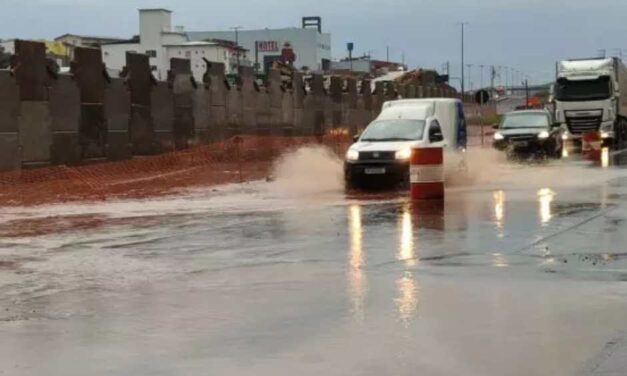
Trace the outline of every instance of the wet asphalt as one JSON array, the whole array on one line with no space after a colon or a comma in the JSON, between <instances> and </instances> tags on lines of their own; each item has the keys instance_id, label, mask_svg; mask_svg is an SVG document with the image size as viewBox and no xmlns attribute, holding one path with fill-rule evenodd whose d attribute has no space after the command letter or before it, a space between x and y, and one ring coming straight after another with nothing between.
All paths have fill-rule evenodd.
<instances>
[{"instance_id":1,"label":"wet asphalt","mask_svg":"<svg viewBox=\"0 0 627 376\"><path fill-rule=\"evenodd\" d=\"M141 201L104 202L3 210L1 221L47 218L60 224L57 231L40 235L6 236L0 240L0 375L446 375L577 375L590 367L613 339L622 338L627 326L627 230L627 171L619 167L600 168L584 161L566 160L528 165L482 166L474 183L447 187L445 203L411 203L404 193L347 193L333 185L322 190L293 188L289 181L263 182L186 191L177 196ZM64 228L64 218L86 214L99 219L97 227L76 229Z\"/></svg>"}]
</instances>

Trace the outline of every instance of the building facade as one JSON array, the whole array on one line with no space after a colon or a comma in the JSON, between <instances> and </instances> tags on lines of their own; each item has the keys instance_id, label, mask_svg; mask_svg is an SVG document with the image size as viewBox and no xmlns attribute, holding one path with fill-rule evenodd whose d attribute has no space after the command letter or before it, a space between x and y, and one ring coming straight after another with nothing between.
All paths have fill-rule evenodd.
<instances>
[{"instance_id":1,"label":"building facade","mask_svg":"<svg viewBox=\"0 0 627 376\"><path fill-rule=\"evenodd\" d=\"M271 66L273 61L281 59L283 49L288 45L293 50L295 57L294 66L298 69L320 72L329 69L331 58L331 34L322 32L314 28L287 28L283 29L239 30L236 35L235 31L201 31L187 32L188 38L192 41L199 41L215 39L237 41L239 45L248 50L250 59L258 67L260 72L264 72Z\"/></svg>"},{"instance_id":2,"label":"building facade","mask_svg":"<svg viewBox=\"0 0 627 376\"><path fill-rule=\"evenodd\" d=\"M192 72L196 80L200 82L206 70L206 61L225 64L227 74L236 73L239 53L239 65L245 66L250 64L246 50L228 41L215 40L201 41L190 41L181 27L172 28L171 11L164 9L139 9L139 35L127 40L117 41L101 44L104 64L113 72L120 72L126 64L126 53L130 52L146 54L149 58L151 68L156 79L161 80L166 80L171 58L188 58L191 62Z\"/></svg>"}]
</instances>

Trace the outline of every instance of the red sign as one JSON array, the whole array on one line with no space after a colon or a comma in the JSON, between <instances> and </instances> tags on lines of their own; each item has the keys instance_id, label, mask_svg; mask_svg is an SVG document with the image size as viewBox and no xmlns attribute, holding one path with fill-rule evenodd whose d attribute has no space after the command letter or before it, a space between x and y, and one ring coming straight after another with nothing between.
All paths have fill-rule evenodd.
<instances>
[{"instance_id":1,"label":"red sign","mask_svg":"<svg viewBox=\"0 0 627 376\"><path fill-rule=\"evenodd\" d=\"M279 43L276 41L258 41L256 42L257 46L257 50L260 52L278 52L279 50Z\"/></svg>"}]
</instances>

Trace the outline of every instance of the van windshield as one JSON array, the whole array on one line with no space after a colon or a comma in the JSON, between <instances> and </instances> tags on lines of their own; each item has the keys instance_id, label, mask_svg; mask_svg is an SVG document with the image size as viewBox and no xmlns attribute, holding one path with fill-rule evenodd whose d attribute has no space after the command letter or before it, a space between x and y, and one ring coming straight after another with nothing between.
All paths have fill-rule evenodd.
<instances>
[{"instance_id":1,"label":"van windshield","mask_svg":"<svg viewBox=\"0 0 627 376\"><path fill-rule=\"evenodd\" d=\"M502 122L501 129L525 128L548 128L550 124L549 121L548 115L541 113L517 113L509 114L505 116Z\"/></svg>"},{"instance_id":2,"label":"van windshield","mask_svg":"<svg viewBox=\"0 0 627 376\"><path fill-rule=\"evenodd\" d=\"M422 120L402 119L390 119L388 120L376 120L369 125L364 132L360 140L361 141L383 142L384 141L414 141L422 139L426 121Z\"/></svg>"}]
</instances>

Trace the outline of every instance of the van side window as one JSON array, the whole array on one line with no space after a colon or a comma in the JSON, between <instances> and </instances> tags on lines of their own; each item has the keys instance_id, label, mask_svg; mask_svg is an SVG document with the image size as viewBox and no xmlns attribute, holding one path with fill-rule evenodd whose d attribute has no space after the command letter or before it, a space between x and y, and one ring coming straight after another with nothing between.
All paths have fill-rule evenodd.
<instances>
[{"instance_id":1,"label":"van side window","mask_svg":"<svg viewBox=\"0 0 627 376\"><path fill-rule=\"evenodd\" d=\"M438 121L437 120L433 120L430 125L429 130L429 141L433 143L434 142L439 142L443 140L443 136L441 127Z\"/></svg>"}]
</instances>

